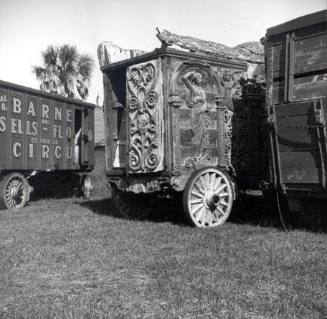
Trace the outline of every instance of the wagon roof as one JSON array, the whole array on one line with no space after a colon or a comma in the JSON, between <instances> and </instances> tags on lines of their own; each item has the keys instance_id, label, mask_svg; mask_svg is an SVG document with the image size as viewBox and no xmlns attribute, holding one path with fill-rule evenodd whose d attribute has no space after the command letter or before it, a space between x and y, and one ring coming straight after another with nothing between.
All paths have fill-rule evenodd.
<instances>
[{"instance_id":1,"label":"wagon roof","mask_svg":"<svg viewBox=\"0 0 327 319\"><path fill-rule=\"evenodd\" d=\"M151 52L136 56L132 58L128 59L122 60L118 62L111 63L109 66L101 67L102 72L108 71L119 68L124 67L157 58L158 57L166 55L178 57L184 57L186 56L198 60L200 59L224 65L224 66L228 65L246 69L247 67L246 62L237 61L232 59L225 59L213 54L202 54L190 52L164 47L162 47Z\"/></svg>"},{"instance_id":2,"label":"wagon roof","mask_svg":"<svg viewBox=\"0 0 327 319\"><path fill-rule=\"evenodd\" d=\"M85 106L91 108L95 108L95 105L90 103L85 102L81 100L69 98L62 96L58 94L44 92L39 90L27 87L13 83L0 80L0 87L5 87L9 89L13 89L22 92L39 96L40 97L48 98L50 99L59 100L63 102Z\"/></svg>"},{"instance_id":3,"label":"wagon roof","mask_svg":"<svg viewBox=\"0 0 327 319\"><path fill-rule=\"evenodd\" d=\"M272 27L268 29L267 30L266 36L268 37L288 32L306 27L317 24L322 23L327 23L327 10L324 10L310 14L297 18L276 26Z\"/></svg>"}]
</instances>

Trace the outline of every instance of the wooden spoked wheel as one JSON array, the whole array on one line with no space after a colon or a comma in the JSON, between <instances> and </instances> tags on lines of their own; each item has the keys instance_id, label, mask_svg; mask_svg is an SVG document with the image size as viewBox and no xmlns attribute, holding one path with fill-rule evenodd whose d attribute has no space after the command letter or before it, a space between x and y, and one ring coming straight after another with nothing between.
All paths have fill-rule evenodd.
<instances>
[{"instance_id":1,"label":"wooden spoked wheel","mask_svg":"<svg viewBox=\"0 0 327 319\"><path fill-rule=\"evenodd\" d=\"M191 223L196 227L203 228L215 227L224 223L229 216L232 208L234 197L233 185L225 173L215 168L205 168L196 172L191 177L184 191L183 200L184 212Z\"/></svg>"},{"instance_id":2,"label":"wooden spoked wheel","mask_svg":"<svg viewBox=\"0 0 327 319\"><path fill-rule=\"evenodd\" d=\"M18 173L13 173L2 177L0 184L0 190L1 194L0 203L3 208L9 208L18 209L23 208L26 204L29 198L29 186L27 181L24 176Z\"/></svg>"}]
</instances>

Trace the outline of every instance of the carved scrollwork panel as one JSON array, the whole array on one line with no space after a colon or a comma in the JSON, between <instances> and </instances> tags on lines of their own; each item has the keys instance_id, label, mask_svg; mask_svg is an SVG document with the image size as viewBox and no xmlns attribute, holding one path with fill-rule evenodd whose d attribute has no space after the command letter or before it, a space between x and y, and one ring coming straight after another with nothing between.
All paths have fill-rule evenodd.
<instances>
[{"instance_id":1,"label":"carved scrollwork panel","mask_svg":"<svg viewBox=\"0 0 327 319\"><path fill-rule=\"evenodd\" d=\"M162 75L160 59L158 59L131 66L127 69L127 100L129 119L129 150L128 155L129 171L132 173L144 173L155 172L163 170L163 105L162 82Z\"/></svg>"}]
</instances>

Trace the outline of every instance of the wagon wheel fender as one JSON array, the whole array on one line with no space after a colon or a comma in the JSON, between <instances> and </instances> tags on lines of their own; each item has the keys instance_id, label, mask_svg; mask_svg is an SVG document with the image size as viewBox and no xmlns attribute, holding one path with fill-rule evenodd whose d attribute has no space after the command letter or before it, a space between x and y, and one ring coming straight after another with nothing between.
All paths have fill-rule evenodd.
<instances>
[{"instance_id":1,"label":"wagon wheel fender","mask_svg":"<svg viewBox=\"0 0 327 319\"><path fill-rule=\"evenodd\" d=\"M191 223L194 226L201 228L215 227L223 224L229 217L235 197L235 192L234 185L229 176L223 171L215 167L208 167L197 170L193 173L189 179L183 194L183 208L187 218Z\"/></svg>"},{"instance_id":2,"label":"wagon wheel fender","mask_svg":"<svg viewBox=\"0 0 327 319\"><path fill-rule=\"evenodd\" d=\"M19 209L24 207L29 200L30 194L33 188L29 184L25 177L19 173L10 173L10 174L2 176L0 182L0 207L10 209Z\"/></svg>"}]
</instances>

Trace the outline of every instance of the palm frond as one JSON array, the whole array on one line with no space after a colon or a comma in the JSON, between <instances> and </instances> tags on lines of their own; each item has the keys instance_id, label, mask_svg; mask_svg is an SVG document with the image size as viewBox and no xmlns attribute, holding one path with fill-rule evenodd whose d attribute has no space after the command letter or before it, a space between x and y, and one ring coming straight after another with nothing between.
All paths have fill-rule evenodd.
<instances>
[{"instance_id":1,"label":"palm frond","mask_svg":"<svg viewBox=\"0 0 327 319\"><path fill-rule=\"evenodd\" d=\"M44 68L39 66L32 66L32 71L36 76L37 79L42 80L40 79L44 78L46 72Z\"/></svg>"},{"instance_id":2,"label":"palm frond","mask_svg":"<svg viewBox=\"0 0 327 319\"><path fill-rule=\"evenodd\" d=\"M41 90L61 94L65 96L74 98L79 97L86 99L88 95L88 91L90 84L90 79L92 75L94 67L94 60L87 54L79 54L76 46L65 44L59 47L57 46L49 45L46 50L41 52L43 60L43 66L32 66L32 70L36 77L41 83Z\"/></svg>"},{"instance_id":3,"label":"palm frond","mask_svg":"<svg viewBox=\"0 0 327 319\"><path fill-rule=\"evenodd\" d=\"M46 66L55 66L57 63L58 55L59 51L58 47L51 45L49 45L45 51L42 51L42 55L45 67Z\"/></svg>"},{"instance_id":4,"label":"palm frond","mask_svg":"<svg viewBox=\"0 0 327 319\"><path fill-rule=\"evenodd\" d=\"M61 46L59 52L59 58L63 69L71 71L72 70L75 68L78 62L78 56L79 58L78 52L75 46L72 46L65 44Z\"/></svg>"},{"instance_id":5,"label":"palm frond","mask_svg":"<svg viewBox=\"0 0 327 319\"><path fill-rule=\"evenodd\" d=\"M87 54L83 54L79 56L78 67L79 74L88 79L90 79L92 76L94 68L94 60Z\"/></svg>"}]
</instances>

